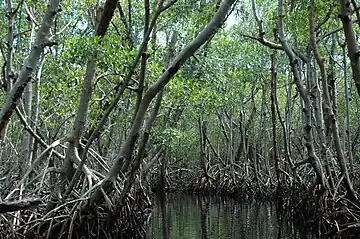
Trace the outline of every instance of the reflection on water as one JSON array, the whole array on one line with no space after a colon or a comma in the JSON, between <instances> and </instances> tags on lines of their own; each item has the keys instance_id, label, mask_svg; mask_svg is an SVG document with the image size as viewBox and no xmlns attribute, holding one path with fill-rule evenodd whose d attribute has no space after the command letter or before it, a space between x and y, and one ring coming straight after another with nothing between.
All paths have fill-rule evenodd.
<instances>
[{"instance_id":1,"label":"reflection on water","mask_svg":"<svg viewBox=\"0 0 360 239\"><path fill-rule=\"evenodd\" d=\"M177 194L166 195L166 200L157 198L148 226L147 237L151 239L169 238L174 239L181 238L201 238L205 239L230 238L238 239L242 238L251 239L276 238L296 238L293 232L293 228L288 227L280 229L276 214L276 208L273 204L258 203L254 202L240 203L230 199L224 200L220 198L202 197L192 196Z\"/></svg>"}]
</instances>

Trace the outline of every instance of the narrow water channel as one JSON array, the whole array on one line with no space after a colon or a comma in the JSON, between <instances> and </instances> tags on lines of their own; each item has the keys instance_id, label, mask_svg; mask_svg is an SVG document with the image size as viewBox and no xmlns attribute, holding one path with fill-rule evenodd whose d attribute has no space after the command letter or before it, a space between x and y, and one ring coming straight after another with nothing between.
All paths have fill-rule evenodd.
<instances>
[{"instance_id":1,"label":"narrow water channel","mask_svg":"<svg viewBox=\"0 0 360 239\"><path fill-rule=\"evenodd\" d=\"M293 227L288 227L289 223L283 223L279 224L276 213L276 206L269 203L248 202L244 203L236 202L235 200L210 197L201 197L177 194L167 195L165 201L157 199L154 206L147 229L147 238L152 239L160 239L195 238L210 239L227 238L239 239L244 238L248 239L287 238L310 238L305 235L302 236L295 232Z\"/></svg>"}]
</instances>

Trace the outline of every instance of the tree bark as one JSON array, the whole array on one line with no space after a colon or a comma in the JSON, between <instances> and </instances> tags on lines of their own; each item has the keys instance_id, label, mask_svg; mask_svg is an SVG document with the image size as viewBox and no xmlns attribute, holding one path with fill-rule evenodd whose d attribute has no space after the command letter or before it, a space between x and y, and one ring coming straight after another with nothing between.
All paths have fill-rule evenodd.
<instances>
[{"instance_id":1,"label":"tree bark","mask_svg":"<svg viewBox=\"0 0 360 239\"><path fill-rule=\"evenodd\" d=\"M137 112L140 106L143 95L144 87L145 76L147 60L147 55L148 41L146 41L144 47L144 51L141 55L140 70L139 81L137 91L137 96L136 100L134 113L132 121L134 121ZM145 16L144 19L144 39L146 36L146 34L149 28L150 16L149 0L145 0L144 3Z\"/></svg>"},{"instance_id":2,"label":"tree bark","mask_svg":"<svg viewBox=\"0 0 360 239\"><path fill-rule=\"evenodd\" d=\"M345 132L346 138L344 147L347 149L351 172L352 176L354 175L354 171L352 145L351 135L350 128L350 97L351 93L350 91L350 87L347 75L347 66L346 55L345 44L343 48L342 46L343 52L343 70L345 94L346 111L345 116L346 120L345 121Z\"/></svg>"},{"instance_id":3,"label":"tree bark","mask_svg":"<svg viewBox=\"0 0 360 239\"><path fill-rule=\"evenodd\" d=\"M30 134L26 133L23 137L22 142L22 148L21 155L19 161L19 170L21 177L24 173L26 168L28 168L28 165L31 165L32 150L31 149L33 139ZM32 115L32 99L33 93L32 86L33 82L29 82L29 83L26 87L24 93L23 106L24 104L24 115L28 124L32 125L31 121ZM32 47L35 34L34 24L31 20L29 26L31 30L31 32L29 42L29 51L31 51L31 47Z\"/></svg>"},{"instance_id":4,"label":"tree bark","mask_svg":"<svg viewBox=\"0 0 360 239\"><path fill-rule=\"evenodd\" d=\"M311 64L308 64L307 68L308 76L311 82L312 86L311 86L314 91L312 94L313 96L313 105L315 117L317 133L319 139L320 149L320 153L321 157L324 161L324 165L327 175L329 178L329 183L330 189L334 189L334 184L332 174L330 167L327 138L326 139L324 120L323 108L323 100L322 93L319 86L319 81L316 75L316 69L312 69Z\"/></svg>"},{"instance_id":5,"label":"tree bark","mask_svg":"<svg viewBox=\"0 0 360 239\"><path fill-rule=\"evenodd\" d=\"M16 107L27 85L31 79L31 76L37 65L44 47L54 45L54 43L48 40L50 29L53 23L56 13L60 10L59 5L61 1L59 0L49 0L48 7L43 18L42 23L37 34L34 44L29 55L25 60L18 77L14 85L10 91L2 108L0 112L0 138L4 136L5 130Z\"/></svg>"},{"instance_id":6,"label":"tree bark","mask_svg":"<svg viewBox=\"0 0 360 239\"><path fill-rule=\"evenodd\" d=\"M326 181L325 176L323 172L320 160L316 154L314 147L314 142L312 132L312 120L311 101L306 89L300 79L301 79L300 73L298 69L298 60L292 49L290 47L285 37L284 30L284 24L283 17L284 19L283 10L283 0L278 0L278 29L279 33L280 41L290 61L290 64L294 79L298 91L303 101L304 105L303 111L305 118L304 134L305 144L308 154L308 161L313 168L318 178L320 184L326 189Z\"/></svg>"},{"instance_id":7,"label":"tree bark","mask_svg":"<svg viewBox=\"0 0 360 239\"><path fill-rule=\"evenodd\" d=\"M173 6L174 1L165 6L162 6L164 0L161 0L155 13L150 23L149 27L139 48L130 69L125 78L125 80L118 85L118 89L115 95L113 102L109 106L104 112L102 117L97 126L89 138L82 155L82 159L86 158L86 155L92 143L99 134L102 128L105 124L109 116L118 103L121 97L129 83L144 52L149 41L150 35L154 28L157 20L161 13L168 9L172 4Z\"/></svg>"},{"instance_id":8,"label":"tree bark","mask_svg":"<svg viewBox=\"0 0 360 239\"><path fill-rule=\"evenodd\" d=\"M23 199L23 200L8 202L0 202L0 213L12 212L22 210L26 210L28 209L37 207L40 203L41 205L41 200L39 199Z\"/></svg>"},{"instance_id":9,"label":"tree bark","mask_svg":"<svg viewBox=\"0 0 360 239\"><path fill-rule=\"evenodd\" d=\"M152 126L155 121L161 105L163 95L163 91L160 91L158 95L157 96L153 109L150 115L145 124L144 131L141 138L138 152L130 168L128 173L127 173L123 189L120 194L119 198L117 202L118 205L114 213L115 216L120 212L130 191L133 184L134 183L137 171L140 167L144 152L145 152L145 148L147 144Z\"/></svg>"},{"instance_id":10,"label":"tree bark","mask_svg":"<svg viewBox=\"0 0 360 239\"><path fill-rule=\"evenodd\" d=\"M78 157L77 153L80 145L80 139L85 127L89 105L92 93L92 87L96 69L96 53L94 57L92 55L88 62L85 75L80 101L77 112L76 118L74 123L73 130L69 143L69 147L68 147L65 160L63 164L63 172L60 177L60 184L58 190L61 192L65 185L65 180L66 178L71 182L65 193L65 196L69 194L77 181L80 174L81 170L85 163L85 160L82 160L77 170L75 171L72 164ZM97 13L102 15L96 17L97 21L96 27L95 36L103 37L107 30L117 5L118 0L107 0L104 5L102 12ZM45 214L54 208L57 203L56 196L54 192L52 197L49 201L45 210Z\"/></svg>"},{"instance_id":11,"label":"tree bark","mask_svg":"<svg viewBox=\"0 0 360 239\"><path fill-rule=\"evenodd\" d=\"M7 92L9 93L12 87L15 76L15 75L12 68L13 66L13 53L14 31L15 17L16 13L15 10L12 5L12 0L7 0L8 16L8 30L7 41L8 47L6 57L5 74L5 78L3 83L3 87L6 88ZM2 134L0 134L0 139L2 140L5 138L6 134L7 126L5 126L5 127Z\"/></svg>"},{"instance_id":12,"label":"tree bark","mask_svg":"<svg viewBox=\"0 0 360 239\"><path fill-rule=\"evenodd\" d=\"M112 183L120 172L124 161L131 161L134 145L138 137L139 131L143 123L145 115L151 101L156 95L170 80L178 71L183 64L208 40L212 37L214 33L218 30L223 23L235 0L224 0L221 5L216 14L206 26L198 35L194 40L184 47L161 76L154 84L150 86L144 95L143 99L138 111L131 129L130 134L120 149L119 155L116 160L110 171L100 186L92 196L90 202L98 202L103 197L101 187L103 188L106 193L112 190Z\"/></svg>"},{"instance_id":13,"label":"tree bark","mask_svg":"<svg viewBox=\"0 0 360 239\"><path fill-rule=\"evenodd\" d=\"M277 180L278 190L281 186L280 173L280 169L278 155L277 144L276 123L276 109L275 105L277 100L276 99L277 95L276 90L277 84L277 78L276 61L275 54L274 52L271 56L271 109L272 129L272 133L273 139L272 137L273 148L272 153L273 151L273 158L275 162L275 167Z\"/></svg>"},{"instance_id":14,"label":"tree bark","mask_svg":"<svg viewBox=\"0 0 360 239\"><path fill-rule=\"evenodd\" d=\"M310 25L310 38L313 52L320 70L323 91L324 97L325 102L324 103L325 109L327 116L330 120L331 129L335 147L337 154L337 158L341 171L341 172L344 177L345 188L346 188L349 198L353 201L357 202L357 196L350 179L346 162L340 139L337 121L337 118L333 111L333 107L332 107L330 98L326 71L324 63L324 58L320 54L316 41L316 36L314 23L315 15L314 4L315 6L314 0L312 0L310 6L311 6L310 11L309 19Z\"/></svg>"},{"instance_id":15,"label":"tree bark","mask_svg":"<svg viewBox=\"0 0 360 239\"><path fill-rule=\"evenodd\" d=\"M356 39L356 35L352 25L352 11L353 11L352 7L351 0L341 0L339 1L340 5L340 16L343 26L349 58L350 58L353 77L358 94L360 97L360 63L359 56L360 58L360 53L357 40Z\"/></svg>"}]
</instances>

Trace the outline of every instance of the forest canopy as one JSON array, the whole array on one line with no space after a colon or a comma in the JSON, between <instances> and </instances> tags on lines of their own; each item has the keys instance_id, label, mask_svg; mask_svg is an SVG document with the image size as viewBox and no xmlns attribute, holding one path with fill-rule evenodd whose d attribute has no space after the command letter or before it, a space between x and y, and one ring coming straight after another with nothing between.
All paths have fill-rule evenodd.
<instances>
[{"instance_id":1,"label":"forest canopy","mask_svg":"<svg viewBox=\"0 0 360 239\"><path fill-rule=\"evenodd\" d=\"M243 198L289 199L288 207L301 204L293 214L309 210L309 218L321 221L321 232L336 233L335 226L356 223L360 204L358 197L360 114L360 69L358 39L360 28L360 13L357 0L310 0L306 1L234 0L128 0L114 1L7 0L0 3L0 105L0 210L13 220L11 225L3 217L0 221L10 228L0 230L5 236L10 231L35 235L61 235L63 226L71 237L76 230L91 231L101 227L101 223L90 230L91 219L82 220L85 214L110 215L120 225L116 233L129 233L129 228L140 226L124 222L130 218L127 210L139 212L150 206L149 193L161 189L168 191L181 190L193 193L225 194ZM344 217L325 213L339 208L345 203L348 211Z\"/></svg>"}]
</instances>

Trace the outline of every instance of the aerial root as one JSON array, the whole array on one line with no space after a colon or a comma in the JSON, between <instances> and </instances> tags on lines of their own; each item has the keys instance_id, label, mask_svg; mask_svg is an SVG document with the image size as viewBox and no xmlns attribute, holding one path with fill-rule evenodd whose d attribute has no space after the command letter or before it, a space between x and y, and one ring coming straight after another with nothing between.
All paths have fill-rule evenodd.
<instances>
[{"instance_id":1,"label":"aerial root","mask_svg":"<svg viewBox=\"0 0 360 239\"><path fill-rule=\"evenodd\" d=\"M16 225L13 223L16 218L16 212L10 213L0 214L0 222L2 226L0 230L0 238L85 238L137 238L145 236L145 225L150 214L150 210L151 206L145 192L140 189L128 195L121 206L116 204L116 199L112 202L115 208L108 208L106 204L87 206L88 198L79 199L75 199L59 205L53 210L45 215L38 213L44 210L45 205L40 205L38 209L33 211L28 210L22 211L21 217ZM115 194L108 198L118 198ZM114 215L113 211L118 211L117 215Z\"/></svg>"}]
</instances>

